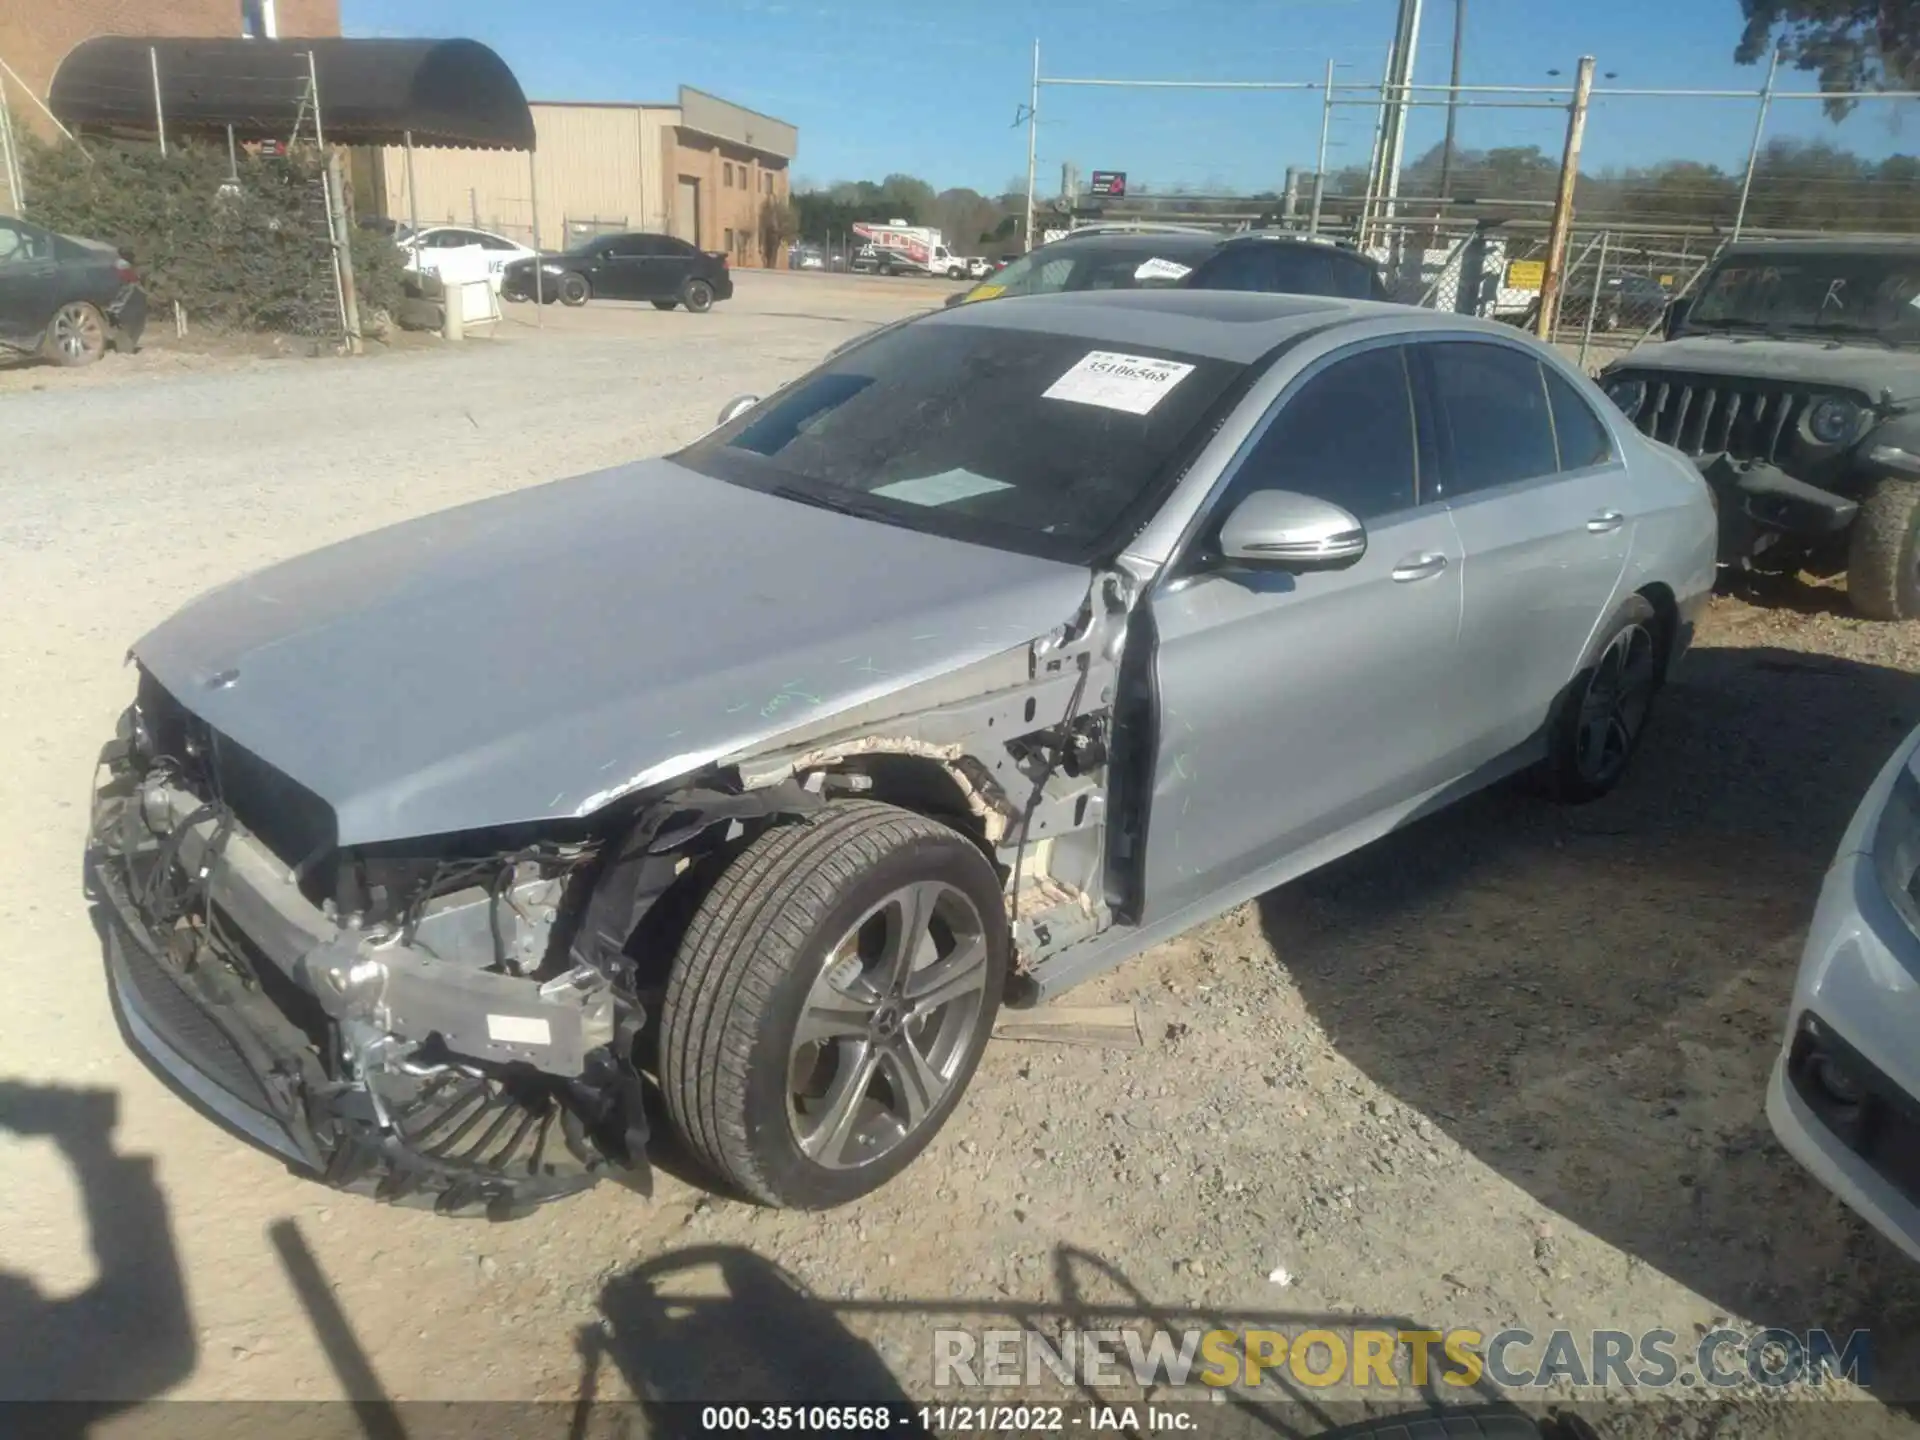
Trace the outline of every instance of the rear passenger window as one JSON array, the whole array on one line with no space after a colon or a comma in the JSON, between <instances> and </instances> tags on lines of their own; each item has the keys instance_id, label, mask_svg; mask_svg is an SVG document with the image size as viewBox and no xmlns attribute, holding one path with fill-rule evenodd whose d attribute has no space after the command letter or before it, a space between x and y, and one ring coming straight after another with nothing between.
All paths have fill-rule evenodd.
<instances>
[{"instance_id":1,"label":"rear passenger window","mask_svg":"<svg viewBox=\"0 0 1920 1440\"><path fill-rule=\"evenodd\" d=\"M1268 255L1252 244L1228 247L1211 261L1192 281L1194 288L1214 290L1269 292L1276 288Z\"/></svg>"},{"instance_id":2,"label":"rear passenger window","mask_svg":"<svg viewBox=\"0 0 1920 1440\"><path fill-rule=\"evenodd\" d=\"M1450 445L1449 491L1454 497L1553 474L1560 468L1541 364L1525 352L1493 343L1441 342L1421 347L1431 368L1440 423Z\"/></svg>"},{"instance_id":3,"label":"rear passenger window","mask_svg":"<svg viewBox=\"0 0 1920 1440\"><path fill-rule=\"evenodd\" d=\"M1549 368L1543 366L1558 447L1559 469L1566 471L1604 464L1612 458L1612 445L1609 433L1590 405L1569 382Z\"/></svg>"},{"instance_id":4,"label":"rear passenger window","mask_svg":"<svg viewBox=\"0 0 1920 1440\"><path fill-rule=\"evenodd\" d=\"M1311 379L1291 397L1243 462L1220 509L1222 517L1247 494L1260 489L1280 489L1313 496L1339 505L1364 522L1416 505L1416 467L1413 410L1403 349L1385 346L1337 361Z\"/></svg>"}]
</instances>

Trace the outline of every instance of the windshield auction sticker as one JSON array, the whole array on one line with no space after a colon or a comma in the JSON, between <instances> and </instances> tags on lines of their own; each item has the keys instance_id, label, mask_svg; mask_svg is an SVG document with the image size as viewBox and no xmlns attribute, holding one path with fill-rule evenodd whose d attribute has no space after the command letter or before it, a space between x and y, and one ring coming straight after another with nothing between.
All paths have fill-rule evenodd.
<instances>
[{"instance_id":1,"label":"windshield auction sticker","mask_svg":"<svg viewBox=\"0 0 1920 1440\"><path fill-rule=\"evenodd\" d=\"M1095 350L1085 356L1043 392L1044 398L1063 400L1141 415L1149 414L1171 390L1194 369L1193 365L1148 357Z\"/></svg>"}]
</instances>

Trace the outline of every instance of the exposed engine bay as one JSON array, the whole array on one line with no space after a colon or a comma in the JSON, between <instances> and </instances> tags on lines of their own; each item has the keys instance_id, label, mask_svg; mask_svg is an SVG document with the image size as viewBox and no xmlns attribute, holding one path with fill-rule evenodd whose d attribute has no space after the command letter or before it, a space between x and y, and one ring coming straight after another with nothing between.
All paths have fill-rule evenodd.
<instances>
[{"instance_id":1,"label":"exposed engine bay","mask_svg":"<svg viewBox=\"0 0 1920 1440\"><path fill-rule=\"evenodd\" d=\"M1145 787L1110 775L1132 578L1098 574L1080 617L1049 635L857 708L788 728L672 784L612 792L592 814L480 832L339 848L327 804L209 727L143 670L139 696L103 755L87 866L123 1020L158 1069L221 1120L309 1174L341 1187L451 1213L511 1214L616 1174L645 1189L650 1034L690 907L742 844L848 794L882 799L950 824L976 841L1002 877L1017 972L1029 972L1126 916Z\"/></svg>"}]
</instances>

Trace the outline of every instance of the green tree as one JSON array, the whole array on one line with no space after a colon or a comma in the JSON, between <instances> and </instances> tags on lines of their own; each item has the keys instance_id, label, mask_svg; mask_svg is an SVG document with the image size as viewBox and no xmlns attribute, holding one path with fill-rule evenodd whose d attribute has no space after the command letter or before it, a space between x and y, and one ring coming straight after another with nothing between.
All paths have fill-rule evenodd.
<instances>
[{"instance_id":1,"label":"green tree","mask_svg":"<svg viewBox=\"0 0 1920 1440\"><path fill-rule=\"evenodd\" d=\"M1755 64L1766 58L1777 45L1784 59L1799 70L1817 73L1823 89L1856 93L1888 89L1920 88L1920 3L1910 0L1740 0L1746 23L1734 57L1742 64ZM1825 102L1828 115L1838 120L1854 108L1854 100L1843 98Z\"/></svg>"}]
</instances>

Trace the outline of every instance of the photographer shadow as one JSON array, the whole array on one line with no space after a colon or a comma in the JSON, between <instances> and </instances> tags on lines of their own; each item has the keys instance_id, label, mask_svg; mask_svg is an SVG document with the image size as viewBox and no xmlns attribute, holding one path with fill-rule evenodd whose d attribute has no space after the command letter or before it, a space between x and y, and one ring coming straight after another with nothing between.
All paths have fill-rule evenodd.
<instances>
[{"instance_id":1,"label":"photographer shadow","mask_svg":"<svg viewBox=\"0 0 1920 1440\"><path fill-rule=\"evenodd\" d=\"M116 1092L0 1080L0 1131L19 1137L51 1139L68 1163L78 1184L97 1275L85 1289L68 1296L49 1296L30 1275L0 1268L0 1402L82 1402L40 1413L44 1435L83 1435L92 1422L164 1393L192 1373L197 1357L197 1344L168 1211L149 1157L118 1154L112 1140L119 1112Z\"/></svg>"}]
</instances>

